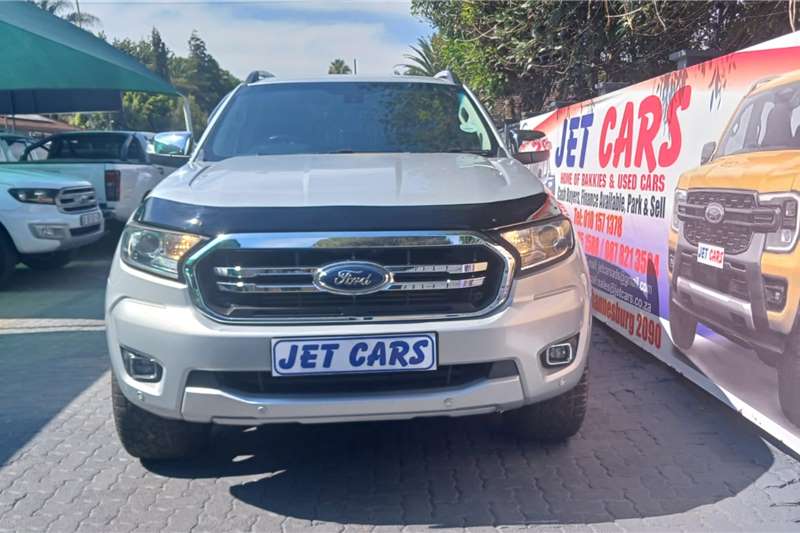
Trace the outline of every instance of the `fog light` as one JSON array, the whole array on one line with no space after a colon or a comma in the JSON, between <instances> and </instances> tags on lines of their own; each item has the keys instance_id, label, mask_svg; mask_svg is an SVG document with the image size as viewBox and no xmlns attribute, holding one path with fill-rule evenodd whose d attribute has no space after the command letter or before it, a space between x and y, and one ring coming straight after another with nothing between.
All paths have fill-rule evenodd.
<instances>
[{"instance_id":1,"label":"fog light","mask_svg":"<svg viewBox=\"0 0 800 533\"><path fill-rule=\"evenodd\" d=\"M785 307L787 296L787 283L785 279L771 278L764 276L764 293L767 309L773 311L780 311Z\"/></svg>"},{"instance_id":2,"label":"fog light","mask_svg":"<svg viewBox=\"0 0 800 533\"><path fill-rule=\"evenodd\" d=\"M543 350L540 355L543 366L550 368L565 366L571 364L574 360L576 355L578 342L578 337L577 335L569 339L556 343L550 345Z\"/></svg>"},{"instance_id":3,"label":"fog light","mask_svg":"<svg viewBox=\"0 0 800 533\"><path fill-rule=\"evenodd\" d=\"M41 239L58 240L65 240L69 235L69 230L68 226L59 224L31 224L30 227L32 234L36 237Z\"/></svg>"},{"instance_id":4,"label":"fog light","mask_svg":"<svg viewBox=\"0 0 800 533\"><path fill-rule=\"evenodd\" d=\"M126 371L130 377L137 381L144 382L156 382L160 381L163 374L163 367L158 361L151 357L146 355L134 352L122 346L121 351L124 364Z\"/></svg>"}]
</instances>

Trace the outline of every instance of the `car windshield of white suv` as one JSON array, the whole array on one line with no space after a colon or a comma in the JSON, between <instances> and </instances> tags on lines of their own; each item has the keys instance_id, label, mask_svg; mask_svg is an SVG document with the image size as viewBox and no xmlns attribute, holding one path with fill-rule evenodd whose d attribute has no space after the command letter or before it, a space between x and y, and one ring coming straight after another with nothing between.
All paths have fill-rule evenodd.
<instances>
[{"instance_id":1,"label":"car windshield of white suv","mask_svg":"<svg viewBox=\"0 0 800 533\"><path fill-rule=\"evenodd\" d=\"M745 99L723 136L717 156L725 156L740 153L776 150L787 150L800 149L800 84L791 84L755 94Z\"/></svg>"},{"instance_id":2,"label":"car windshield of white suv","mask_svg":"<svg viewBox=\"0 0 800 533\"><path fill-rule=\"evenodd\" d=\"M430 153L438 152L471 153L489 156L498 153L495 140L482 116L465 91L460 87L430 83L382 82L309 82L305 83L277 83L244 87L236 93L215 124L202 148L202 159L212 161L239 156L298 154L413 152Z\"/></svg>"}]
</instances>

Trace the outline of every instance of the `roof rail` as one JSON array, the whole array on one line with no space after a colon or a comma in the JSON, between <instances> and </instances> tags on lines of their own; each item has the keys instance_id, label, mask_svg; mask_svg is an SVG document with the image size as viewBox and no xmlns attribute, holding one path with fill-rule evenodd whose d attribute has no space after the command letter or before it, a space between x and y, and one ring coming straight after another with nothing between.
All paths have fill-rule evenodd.
<instances>
[{"instance_id":1,"label":"roof rail","mask_svg":"<svg viewBox=\"0 0 800 533\"><path fill-rule=\"evenodd\" d=\"M436 79L445 80L450 82L454 84L460 84L460 82L456 75L452 71L448 70L444 70L437 73L433 76Z\"/></svg>"},{"instance_id":2,"label":"roof rail","mask_svg":"<svg viewBox=\"0 0 800 533\"><path fill-rule=\"evenodd\" d=\"M271 73L267 71L261 70L257 70L252 72L245 78L245 84L249 84L254 83L263 79L276 77Z\"/></svg>"}]
</instances>

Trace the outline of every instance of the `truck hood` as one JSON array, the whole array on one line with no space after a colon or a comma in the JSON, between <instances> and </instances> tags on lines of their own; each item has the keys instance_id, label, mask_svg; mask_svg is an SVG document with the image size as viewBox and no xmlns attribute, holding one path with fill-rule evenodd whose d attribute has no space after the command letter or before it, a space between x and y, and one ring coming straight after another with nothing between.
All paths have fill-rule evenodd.
<instances>
[{"instance_id":1,"label":"truck hood","mask_svg":"<svg viewBox=\"0 0 800 533\"><path fill-rule=\"evenodd\" d=\"M781 150L779 151L766 151L732 155L719 158L707 164L686 173L680 179L679 187L683 189L696 188L713 188L754 190L760 192L783 192L798 189L800 174L800 150Z\"/></svg>"},{"instance_id":2,"label":"truck hood","mask_svg":"<svg viewBox=\"0 0 800 533\"><path fill-rule=\"evenodd\" d=\"M490 158L469 154L404 154L346 154L259 156L236 157L217 162L198 162L187 165L167 178L153 191L152 196L187 204L222 207L364 206L392 206L474 204L514 199L543 192L543 185L521 163L509 158Z\"/></svg>"},{"instance_id":3,"label":"truck hood","mask_svg":"<svg viewBox=\"0 0 800 533\"><path fill-rule=\"evenodd\" d=\"M91 186L91 184L87 181L65 176L55 175L48 172L36 171L21 169L19 167L11 168L4 168L0 165L0 186L11 187L22 187L45 188L59 189L68 187Z\"/></svg>"}]
</instances>

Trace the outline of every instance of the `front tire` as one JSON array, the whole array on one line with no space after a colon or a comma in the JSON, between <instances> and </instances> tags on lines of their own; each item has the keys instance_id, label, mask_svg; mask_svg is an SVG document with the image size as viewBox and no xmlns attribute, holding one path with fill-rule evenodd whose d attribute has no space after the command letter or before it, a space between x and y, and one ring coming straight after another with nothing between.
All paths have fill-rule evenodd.
<instances>
[{"instance_id":1,"label":"front tire","mask_svg":"<svg viewBox=\"0 0 800 533\"><path fill-rule=\"evenodd\" d=\"M2 288L9 280L15 269L18 259L17 251L2 227L0 225L0 288Z\"/></svg>"},{"instance_id":2,"label":"front tire","mask_svg":"<svg viewBox=\"0 0 800 533\"><path fill-rule=\"evenodd\" d=\"M787 340L785 350L780 359L778 366L778 391L781 408L786 416L793 424L800 426L800 323L798 323Z\"/></svg>"},{"instance_id":3,"label":"front tire","mask_svg":"<svg viewBox=\"0 0 800 533\"><path fill-rule=\"evenodd\" d=\"M208 440L210 425L163 418L142 409L132 403L123 395L116 378L112 373L112 400L114 420L119 438L126 451L134 457L145 460L164 460L190 457L200 450Z\"/></svg>"},{"instance_id":4,"label":"front tire","mask_svg":"<svg viewBox=\"0 0 800 533\"><path fill-rule=\"evenodd\" d=\"M688 350L693 344L695 338L698 321L693 316L681 309L670 299L669 316L670 330L673 342L681 350Z\"/></svg>"},{"instance_id":5,"label":"front tire","mask_svg":"<svg viewBox=\"0 0 800 533\"><path fill-rule=\"evenodd\" d=\"M529 440L553 443L565 441L576 434L579 430L585 418L588 399L588 367L584 372L576 386L565 393L550 399L503 413L503 423L506 428L520 437Z\"/></svg>"},{"instance_id":6,"label":"front tire","mask_svg":"<svg viewBox=\"0 0 800 533\"><path fill-rule=\"evenodd\" d=\"M25 256L21 259L25 265L34 270L53 270L61 268L67 265L72 260L73 256L72 251L59 251Z\"/></svg>"}]
</instances>

